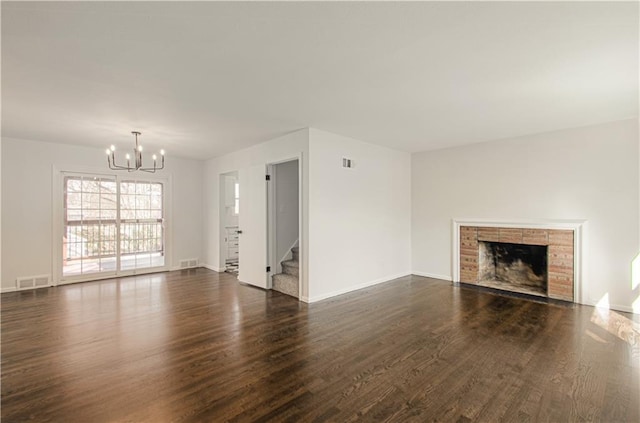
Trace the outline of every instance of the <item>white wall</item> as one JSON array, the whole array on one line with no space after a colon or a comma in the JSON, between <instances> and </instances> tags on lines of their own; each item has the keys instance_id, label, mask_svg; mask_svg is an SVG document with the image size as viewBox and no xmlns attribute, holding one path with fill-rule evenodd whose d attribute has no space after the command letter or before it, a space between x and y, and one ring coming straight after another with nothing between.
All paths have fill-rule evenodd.
<instances>
[{"instance_id":1,"label":"white wall","mask_svg":"<svg viewBox=\"0 0 640 423\"><path fill-rule=\"evenodd\" d=\"M101 173L109 173L104 152L100 149L50 143L2 138L2 233L2 290L14 289L16 277L46 274L52 275L53 257L52 249L53 213L52 183L53 167L59 170L83 168ZM200 227L202 216L202 172L203 162L177 158L167 155L167 168L161 172L171 178L172 187L171 198L172 219L170 223L172 236L170 266L177 266L180 259L201 257L202 237Z\"/></svg>"},{"instance_id":2,"label":"white wall","mask_svg":"<svg viewBox=\"0 0 640 423\"><path fill-rule=\"evenodd\" d=\"M281 272L281 267L280 260L287 254L294 243L298 240L299 236L298 232L299 228L298 207L299 202L298 165L298 161L291 161L275 165L272 179L275 183L275 196L276 242L276 256L278 271Z\"/></svg>"},{"instance_id":3,"label":"white wall","mask_svg":"<svg viewBox=\"0 0 640 423\"><path fill-rule=\"evenodd\" d=\"M309 133L307 129L302 129L245 149L206 161L203 172L203 231L204 235L203 246L203 257L207 267L216 270L221 270L224 264L220 262L220 209L219 204L220 174L236 171L259 165L279 162L289 159L297 158L302 154L302 182L303 186L302 211L303 221L302 228L301 263L302 295L306 295L308 283L307 264L307 246L308 234L305 222L308 222L307 216L308 192L308 156L309 150L308 141ZM240 200L242 205L242 185L240 191Z\"/></svg>"},{"instance_id":4,"label":"white wall","mask_svg":"<svg viewBox=\"0 0 640 423\"><path fill-rule=\"evenodd\" d=\"M411 269L411 159L408 153L401 152L315 129L310 129L309 145L309 281L310 285L309 301L315 301L409 274ZM353 159L355 166L351 169L342 168L342 157Z\"/></svg>"},{"instance_id":5,"label":"white wall","mask_svg":"<svg viewBox=\"0 0 640 423\"><path fill-rule=\"evenodd\" d=\"M586 273L582 288L582 303L596 304L607 295L612 308L631 311L633 302L639 298L640 288L631 289L631 261L640 249L639 227L640 217L639 203L638 120L629 120L600 125L528 136L412 155L412 260L414 272L451 280L452 272L452 218L521 219L587 219Z\"/></svg>"},{"instance_id":6,"label":"white wall","mask_svg":"<svg viewBox=\"0 0 640 423\"><path fill-rule=\"evenodd\" d=\"M302 285L301 298L305 301L315 301L409 274L411 267L411 191L410 154L385 148L311 128L298 131L246 149L207 161L204 170L204 257L209 268L220 269L219 233L220 229L219 178L221 174L257 165L280 162L302 153L302 224L301 245ZM343 155L352 158L356 165L349 170L341 168Z\"/></svg>"}]
</instances>

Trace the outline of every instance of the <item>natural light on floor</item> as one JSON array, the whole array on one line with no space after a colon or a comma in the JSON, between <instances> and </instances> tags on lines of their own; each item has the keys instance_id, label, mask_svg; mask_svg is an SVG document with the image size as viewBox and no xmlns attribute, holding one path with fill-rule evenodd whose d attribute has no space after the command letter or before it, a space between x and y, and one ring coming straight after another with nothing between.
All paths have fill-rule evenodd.
<instances>
[{"instance_id":1,"label":"natural light on floor","mask_svg":"<svg viewBox=\"0 0 640 423\"><path fill-rule=\"evenodd\" d=\"M597 304L594 310L591 318L591 322L622 340L631 346L640 345L640 323L635 322L621 314L610 309L609 306L609 295L607 292Z\"/></svg>"}]
</instances>

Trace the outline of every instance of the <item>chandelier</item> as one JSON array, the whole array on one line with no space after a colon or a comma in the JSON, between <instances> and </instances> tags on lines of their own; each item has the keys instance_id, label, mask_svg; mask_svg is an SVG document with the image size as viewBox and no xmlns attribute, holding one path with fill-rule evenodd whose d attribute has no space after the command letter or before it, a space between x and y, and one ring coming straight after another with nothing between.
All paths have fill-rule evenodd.
<instances>
[{"instance_id":1,"label":"chandelier","mask_svg":"<svg viewBox=\"0 0 640 423\"><path fill-rule=\"evenodd\" d=\"M109 168L112 170L125 170L132 172L140 170L145 172L154 173L158 170L164 169L165 160L164 159L165 150L160 150L161 161L159 167L157 163L157 154L152 154L153 163L153 167L144 167L142 154L143 148L138 142L138 137L142 133L137 131L132 131L132 133L135 137L135 145L133 157L133 161L131 160L132 156L129 154L125 154L126 166L116 164L115 153L115 146L111 145L106 151Z\"/></svg>"}]
</instances>

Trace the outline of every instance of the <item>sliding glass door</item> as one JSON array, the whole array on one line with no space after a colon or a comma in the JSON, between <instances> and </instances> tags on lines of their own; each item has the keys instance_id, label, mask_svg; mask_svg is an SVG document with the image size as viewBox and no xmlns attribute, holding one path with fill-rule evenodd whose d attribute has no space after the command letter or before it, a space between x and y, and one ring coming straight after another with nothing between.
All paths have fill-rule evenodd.
<instances>
[{"instance_id":1,"label":"sliding glass door","mask_svg":"<svg viewBox=\"0 0 640 423\"><path fill-rule=\"evenodd\" d=\"M164 249L163 208L163 184L156 182L149 182L128 180L120 182L120 257L121 269L142 269L152 267L164 266L165 262Z\"/></svg>"},{"instance_id":2,"label":"sliding glass door","mask_svg":"<svg viewBox=\"0 0 640 423\"><path fill-rule=\"evenodd\" d=\"M99 274L104 276L133 273L141 269L161 268L165 266L164 193L164 182L127 179L113 176L73 174L64 173L63 178L63 198L62 279L90 279L91 275Z\"/></svg>"}]
</instances>

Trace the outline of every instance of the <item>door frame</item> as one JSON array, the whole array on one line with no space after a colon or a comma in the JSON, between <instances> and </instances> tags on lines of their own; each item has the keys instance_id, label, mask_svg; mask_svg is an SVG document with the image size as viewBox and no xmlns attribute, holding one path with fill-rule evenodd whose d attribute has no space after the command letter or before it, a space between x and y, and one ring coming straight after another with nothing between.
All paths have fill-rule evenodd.
<instances>
[{"instance_id":1,"label":"door frame","mask_svg":"<svg viewBox=\"0 0 640 423\"><path fill-rule=\"evenodd\" d=\"M276 186L275 181L276 165L293 161L298 161L298 238L299 252L298 299L302 298L302 285L303 263L302 258L304 253L303 248L303 212L302 208L303 182L302 152L297 155L276 161L267 163L267 171L271 178L270 182L267 186L267 256L269 265L272 270L270 276L276 273L279 258L275 256L277 251L276 236L276 215L274 207L276 206Z\"/></svg>"},{"instance_id":2,"label":"door frame","mask_svg":"<svg viewBox=\"0 0 640 423\"><path fill-rule=\"evenodd\" d=\"M226 202L226 192L225 177L233 174L239 182L239 170L232 170L218 174L218 217L219 215L218 224L218 244L219 248L218 255L218 261L219 265L217 269L213 269L219 272L225 272L226 268L226 245L224 239L226 235L225 219L226 207L225 200ZM242 186L240 186L240 213L242 208Z\"/></svg>"},{"instance_id":3,"label":"door frame","mask_svg":"<svg viewBox=\"0 0 640 423\"><path fill-rule=\"evenodd\" d=\"M52 165L52 232L51 236L52 254L52 282L53 286L82 282L167 271L171 270L172 236L173 219L171 206L172 180L171 174L163 175L152 174L137 176L133 178L142 181L159 182L163 183L164 248L165 262L164 266L122 271L117 268L115 272L101 272L64 278L62 262L62 241L64 228L62 223L64 210L63 185L65 173L96 176L115 177L119 190L119 183L123 177L123 173L105 171L101 168L82 166L73 166L69 165L62 168Z\"/></svg>"}]
</instances>

